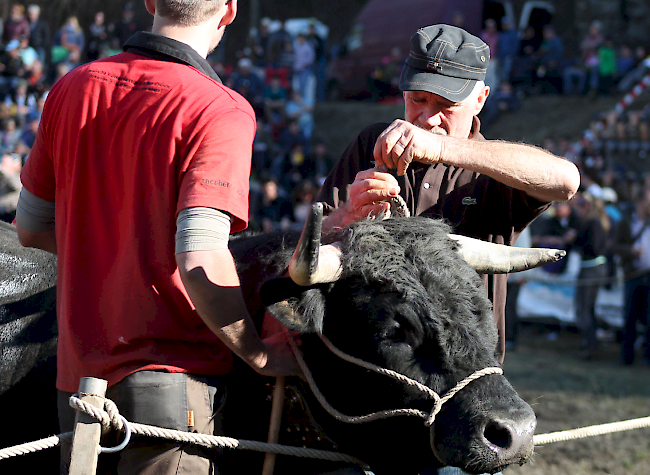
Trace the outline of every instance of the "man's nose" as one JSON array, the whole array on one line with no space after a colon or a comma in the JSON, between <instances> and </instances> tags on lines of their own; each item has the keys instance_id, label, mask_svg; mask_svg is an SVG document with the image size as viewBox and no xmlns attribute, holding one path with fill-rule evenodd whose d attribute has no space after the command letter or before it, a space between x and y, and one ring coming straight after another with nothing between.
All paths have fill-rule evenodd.
<instances>
[{"instance_id":1,"label":"man's nose","mask_svg":"<svg viewBox=\"0 0 650 475\"><path fill-rule=\"evenodd\" d=\"M430 108L422 112L421 119L428 127L440 126L442 123L442 117L441 111L437 108Z\"/></svg>"}]
</instances>

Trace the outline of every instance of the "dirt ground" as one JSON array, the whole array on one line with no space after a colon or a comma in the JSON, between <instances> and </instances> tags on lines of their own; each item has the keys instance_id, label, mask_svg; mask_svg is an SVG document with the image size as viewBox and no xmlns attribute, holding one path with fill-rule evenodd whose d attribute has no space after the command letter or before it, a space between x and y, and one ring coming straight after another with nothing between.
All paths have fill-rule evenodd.
<instances>
[{"instance_id":1,"label":"dirt ground","mask_svg":"<svg viewBox=\"0 0 650 475\"><path fill-rule=\"evenodd\" d=\"M540 434L650 416L650 368L639 363L630 367L619 366L619 344L615 341L602 344L602 357L592 361L579 360L574 354L579 346L580 336L568 329L553 331L542 325L525 325L522 329L516 350L508 352L504 364L504 373L523 398L532 405L538 418L536 434ZM512 475L646 475L650 473L650 427L552 444L536 448L533 460L522 467L509 467L504 473Z\"/></svg>"},{"instance_id":2,"label":"dirt ground","mask_svg":"<svg viewBox=\"0 0 650 475\"><path fill-rule=\"evenodd\" d=\"M618 366L619 346L615 341L604 345L602 357L595 361L581 361L573 355L579 345L579 336L567 329L551 334L547 326L527 325L522 328L517 349L508 353L504 365L505 373L524 399L532 405L538 417L538 434L650 416L650 367L640 366L624 367ZM559 442L536 448L533 460L523 466L506 468L505 475L650 475L650 428L646 428L565 442ZM621 97L601 97L594 100L556 96L540 96L526 99L520 111L503 115L486 132L486 137L541 145L545 137L565 135L574 140L579 139L595 115L612 109ZM315 111L316 128L315 138L325 143L333 157L337 157L362 128L372 123L403 117L403 103L379 104L352 101L319 104ZM550 340L549 335L558 337Z\"/></svg>"}]
</instances>

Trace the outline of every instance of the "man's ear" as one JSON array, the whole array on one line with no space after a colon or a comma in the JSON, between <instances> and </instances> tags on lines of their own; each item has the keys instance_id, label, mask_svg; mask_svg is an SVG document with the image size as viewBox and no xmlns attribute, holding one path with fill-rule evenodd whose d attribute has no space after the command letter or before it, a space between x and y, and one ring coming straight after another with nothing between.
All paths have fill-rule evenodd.
<instances>
[{"instance_id":1,"label":"man's ear","mask_svg":"<svg viewBox=\"0 0 650 475\"><path fill-rule=\"evenodd\" d=\"M147 10L151 15L155 15L156 5L156 0L145 0L145 6Z\"/></svg>"},{"instance_id":2,"label":"man's ear","mask_svg":"<svg viewBox=\"0 0 650 475\"><path fill-rule=\"evenodd\" d=\"M476 104L475 109L474 115L478 115L481 111L485 104L490 92L490 87L488 86L484 86L478 96Z\"/></svg>"},{"instance_id":3,"label":"man's ear","mask_svg":"<svg viewBox=\"0 0 650 475\"><path fill-rule=\"evenodd\" d=\"M234 20L237 14L238 7L237 2L239 0L226 0L225 8L228 9L220 21L219 28L227 26L231 24Z\"/></svg>"}]
</instances>

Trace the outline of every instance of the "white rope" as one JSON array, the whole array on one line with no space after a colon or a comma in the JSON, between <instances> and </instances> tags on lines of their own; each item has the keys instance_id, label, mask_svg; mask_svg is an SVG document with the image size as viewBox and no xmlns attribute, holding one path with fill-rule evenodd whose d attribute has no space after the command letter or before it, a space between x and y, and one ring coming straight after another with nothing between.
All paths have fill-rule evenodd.
<instances>
[{"instance_id":1,"label":"white rope","mask_svg":"<svg viewBox=\"0 0 650 475\"><path fill-rule=\"evenodd\" d=\"M91 416L98 420L104 428L113 428L124 431L129 426L133 434L167 439L182 443L198 445L209 448L223 448L240 449L353 463L358 465L365 466L363 462L349 455L316 449L311 449L230 438L226 437L191 433L129 422L120 415L114 402L108 399L104 399L104 410L85 402L74 395L69 400L70 406ZM436 392L404 375L359 359L342 352L337 348L322 334L320 336L327 347L336 355L349 362L406 383L420 390L435 400L431 413L413 409L397 409L378 412L362 416L347 416L339 412L330 405L319 390L292 336L289 334L288 340L315 396L327 411L334 417L345 422L358 423L399 415L414 415L426 419L426 424L431 425L443 404L471 382L487 374L503 374L502 369L497 367L483 369L474 373L461 381L442 398ZM538 446L557 442L583 438L636 429L650 427L650 417L636 419L538 435L533 436L533 443ZM0 450L0 460L16 456L23 455L58 446L62 441L72 441L72 431L40 440L11 447Z\"/></svg>"},{"instance_id":2,"label":"white rope","mask_svg":"<svg viewBox=\"0 0 650 475\"><path fill-rule=\"evenodd\" d=\"M625 421L589 426L577 429L562 431L536 435L533 438L534 445L544 445L557 442L577 439L636 429L650 427L650 417L644 417Z\"/></svg>"},{"instance_id":3,"label":"white rope","mask_svg":"<svg viewBox=\"0 0 650 475\"><path fill-rule=\"evenodd\" d=\"M338 357L351 363L405 383L418 389L434 400L434 406L431 413L409 408L380 411L362 416L346 416L331 406L318 388L312 375L304 360L302 354L289 331L287 331L288 341L311 389L319 402L327 412L338 420L348 423L362 423L395 416L418 416L426 419L426 425L431 426L435 420L435 416L439 413L443 404L471 382L483 376L490 374L503 374L503 370L497 366L477 371L461 381L442 398L434 391L428 387L406 376L396 372L365 361L347 354L335 347L323 334L319 333L319 336L326 346Z\"/></svg>"},{"instance_id":4,"label":"white rope","mask_svg":"<svg viewBox=\"0 0 650 475\"><path fill-rule=\"evenodd\" d=\"M29 453L33 453L58 446L63 441L72 441L72 432L68 432L35 441L14 446L0 450L0 460L7 459L15 456L24 455Z\"/></svg>"},{"instance_id":5,"label":"white rope","mask_svg":"<svg viewBox=\"0 0 650 475\"><path fill-rule=\"evenodd\" d=\"M214 436L167 429L136 423L128 422L133 434L166 439L181 443L198 445L208 448L223 448L252 450L262 452L271 452L279 454L314 458L332 461L350 462L358 465L365 466L363 462L349 455L328 451L254 441L242 440L220 436ZM70 406L95 418L105 427L110 427L120 430L124 430L124 422L113 401L109 399L104 399L106 410L101 409L79 399L76 394L69 398ZM57 446L64 440L72 440L72 433L70 432L31 443L11 447L0 451L0 460Z\"/></svg>"}]
</instances>

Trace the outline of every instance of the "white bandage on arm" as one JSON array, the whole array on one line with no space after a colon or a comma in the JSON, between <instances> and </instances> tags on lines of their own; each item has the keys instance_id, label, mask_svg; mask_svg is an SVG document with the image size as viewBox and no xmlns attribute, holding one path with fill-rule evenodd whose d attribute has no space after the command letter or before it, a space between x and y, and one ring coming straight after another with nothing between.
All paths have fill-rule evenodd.
<instances>
[{"instance_id":1,"label":"white bandage on arm","mask_svg":"<svg viewBox=\"0 0 650 475\"><path fill-rule=\"evenodd\" d=\"M201 207L194 207L184 209L179 213L176 221L177 227L175 238L175 253L178 254L183 252L196 251L204 251L224 249L228 247L228 242L231 226L231 217L226 213L213 208Z\"/></svg>"},{"instance_id":2,"label":"white bandage on arm","mask_svg":"<svg viewBox=\"0 0 650 475\"><path fill-rule=\"evenodd\" d=\"M45 232L54 230L55 226L55 203L40 198L33 194L23 187L21 190L17 206L16 215L16 224L27 231L32 232Z\"/></svg>"}]
</instances>

